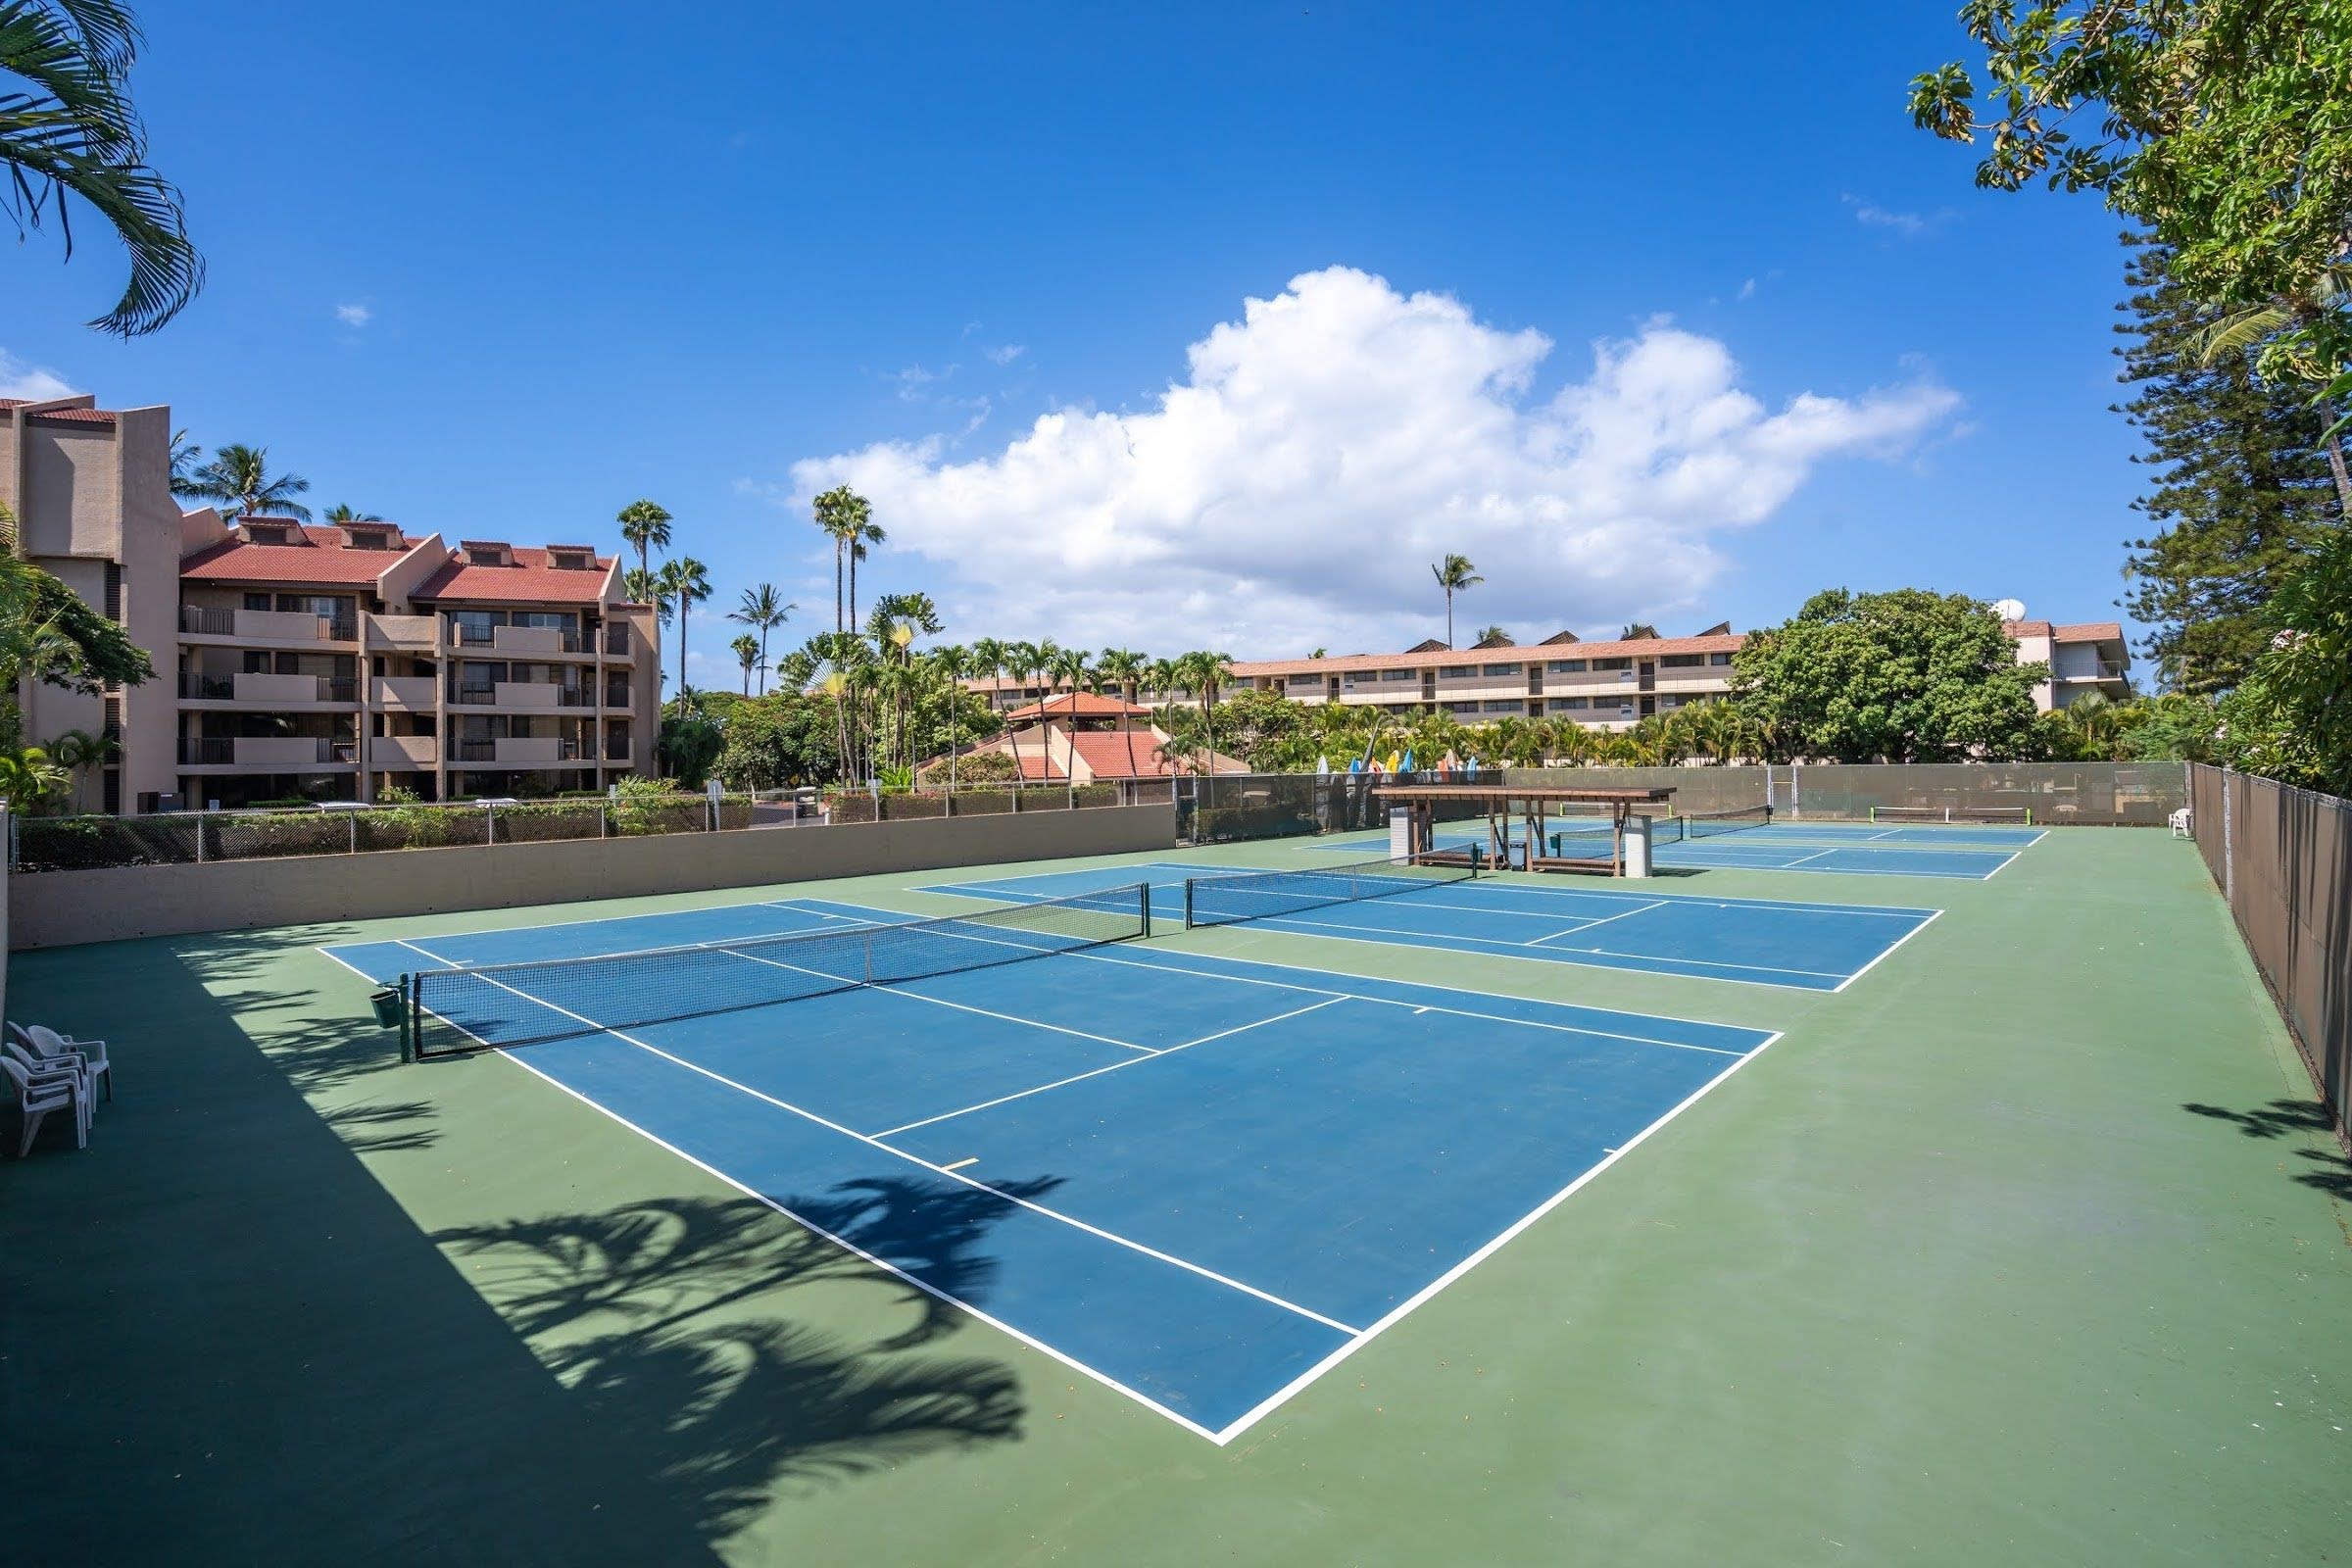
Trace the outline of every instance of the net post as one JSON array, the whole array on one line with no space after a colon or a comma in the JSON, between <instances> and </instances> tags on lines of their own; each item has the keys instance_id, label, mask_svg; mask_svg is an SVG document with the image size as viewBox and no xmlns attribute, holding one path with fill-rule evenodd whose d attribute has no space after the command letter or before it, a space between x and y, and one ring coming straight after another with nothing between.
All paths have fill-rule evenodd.
<instances>
[{"instance_id":1,"label":"net post","mask_svg":"<svg viewBox=\"0 0 2352 1568\"><path fill-rule=\"evenodd\" d=\"M1138 885L1138 891L1141 906L1141 925L1140 940L1149 940L1152 936L1152 890L1150 882Z\"/></svg>"},{"instance_id":2,"label":"net post","mask_svg":"<svg viewBox=\"0 0 2352 1568\"><path fill-rule=\"evenodd\" d=\"M1868 808L1869 813L1868 820L1872 825L1876 825L1878 821L1878 806L1874 804Z\"/></svg>"},{"instance_id":3,"label":"net post","mask_svg":"<svg viewBox=\"0 0 2352 1568\"><path fill-rule=\"evenodd\" d=\"M417 1059L418 1042L417 990L413 973L403 972L398 980L401 1003L400 1056L403 1063L413 1063Z\"/></svg>"},{"instance_id":4,"label":"net post","mask_svg":"<svg viewBox=\"0 0 2352 1568\"><path fill-rule=\"evenodd\" d=\"M1194 896L1195 880L1188 876L1184 882L1183 907L1185 928L1189 930L1195 927Z\"/></svg>"}]
</instances>

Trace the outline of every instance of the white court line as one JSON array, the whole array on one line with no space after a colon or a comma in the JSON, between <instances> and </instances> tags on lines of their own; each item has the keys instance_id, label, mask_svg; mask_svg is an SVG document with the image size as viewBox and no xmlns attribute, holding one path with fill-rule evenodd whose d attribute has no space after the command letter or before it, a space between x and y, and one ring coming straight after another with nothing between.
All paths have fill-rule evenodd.
<instances>
[{"instance_id":1,"label":"white court line","mask_svg":"<svg viewBox=\"0 0 2352 1568\"><path fill-rule=\"evenodd\" d=\"M583 1093L532 1065L516 1053L495 1049L491 1054L522 1069L689 1165L927 1296L955 1307L1032 1349L1168 1419L1191 1432L1213 1443L1220 1443L1217 1432L981 1308L927 1282L805 1216L766 1194L670 1143Z\"/></svg>"},{"instance_id":2,"label":"white court line","mask_svg":"<svg viewBox=\"0 0 2352 1568\"><path fill-rule=\"evenodd\" d=\"M457 940L478 936L499 935L633 921L668 919L722 911L754 909L763 907L793 908L791 905L776 901L754 901L746 903L702 906L685 908L646 911L633 914L612 914L495 928L479 928L467 931L428 933L428 940ZM401 942L399 938L370 937L342 943L337 946L362 946ZM790 932L758 933L733 940L754 940L763 936L798 934ZM818 911L796 908L794 912L814 914ZM519 907L534 909L545 906L525 906Z\"/></svg>"},{"instance_id":3,"label":"white court line","mask_svg":"<svg viewBox=\"0 0 2352 1568\"><path fill-rule=\"evenodd\" d=\"M1181 1052L1202 1044L1325 1007L1350 998L1331 997L1298 1009L1181 1044L1150 1052L1148 1055L1115 1061L1091 1070L874 1133L871 1137L882 1139L956 1118L1108 1073L1140 1065L1144 1061Z\"/></svg>"},{"instance_id":4,"label":"white court line","mask_svg":"<svg viewBox=\"0 0 2352 1568\"><path fill-rule=\"evenodd\" d=\"M1834 992L1841 992L1856 981L1903 945L1915 937L1936 919L1940 917L1943 911L1937 910L1890 946L1884 952L1836 987Z\"/></svg>"},{"instance_id":5,"label":"white court line","mask_svg":"<svg viewBox=\"0 0 2352 1568\"><path fill-rule=\"evenodd\" d=\"M1581 925L1534 939L1521 945L1526 946L1537 946L1559 937L1577 935L1608 923L1656 908L1668 906L1667 901L1659 900L1581 924Z\"/></svg>"},{"instance_id":6,"label":"white court line","mask_svg":"<svg viewBox=\"0 0 2352 1568\"><path fill-rule=\"evenodd\" d=\"M1657 972L1676 972L1675 965L1745 970L1758 974L1815 975L1835 979L1840 973L1767 965L1737 965L1692 958L1611 953L1606 950L1554 948L1531 949L1525 944L1454 933L1431 933L1307 919L1297 915L1268 915L1243 923L1278 929L1295 928L1341 933L1345 939L1383 945L1411 945L1418 940L1448 948L1455 944L1474 944L1453 951L1469 951L1483 956L1521 956L1536 951L1556 961L1577 963L1579 954L1637 959L1669 967ZM1816 992L1824 989L1735 975L1721 976L1690 974L1691 978L1727 979L1734 982ZM1624 964L1584 964L1588 967L1625 969Z\"/></svg>"},{"instance_id":7,"label":"white court line","mask_svg":"<svg viewBox=\"0 0 2352 1568\"><path fill-rule=\"evenodd\" d=\"M953 1172L792 1103L524 991L519 990L477 970L476 977L504 991L736 1091L930 1171L1115 1245L1219 1284L1342 1332L1351 1334L1361 1332L1348 1325L1210 1269L960 1174ZM445 963L450 961L417 946L415 950Z\"/></svg>"},{"instance_id":8,"label":"white court line","mask_svg":"<svg viewBox=\"0 0 2352 1568\"><path fill-rule=\"evenodd\" d=\"M1228 1444L1491 1255L1634 1150L1779 1040L1783 1033L1776 1032L1715 1076L1545 1200L1320 1361L1240 1418L1217 1432L1212 1439L1221 1446Z\"/></svg>"},{"instance_id":9,"label":"white court line","mask_svg":"<svg viewBox=\"0 0 2352 1568\"><path fill-rule=\"evenodd\" d=\"M867 990L915 1000L1026 1027L1032 1027L1110 1045L1140 1053L1150 1053L1153 1049L1119 1039L1034 1019L1026 1018L917 992L898 989L904 984L911 984L914 979L937 978L941 976L915 976L906 981L861 981L752 954L730 953L732 956L828 980L851 990ZM1024 949L1044 956L1057 950L1048 949Z\"/></svg>"},{"instance_id":10,"label":"white court line","mask_svg":"<svg viewBox=\"0 0 2352 1568\"><path fill-rule=\"evenodd\" d=\"M388 983L373 977L338 956L328 946L321 945L315 947L315 951L373 985L382 985Z\"/></svg>"},{"instance_id":11,"label":"white court line","mask_svg":"<svg viewBox=\"0 0 2352 1568\"><path fill-rule=\"evenodd\" d=\"M1967 872L1868 869L1847 867L1835 869L1827 874L1846 876L1893 876L1946 880L1988 880L1990 873L1981 877ZM1673 863L1683 866L1721 869L1787 869L1788 865L1741 860L1713 860L1698 858L1680 858ZM1944 854L2000 854L1994 851L1955 849Z\"/></svg>"}]
</instances>

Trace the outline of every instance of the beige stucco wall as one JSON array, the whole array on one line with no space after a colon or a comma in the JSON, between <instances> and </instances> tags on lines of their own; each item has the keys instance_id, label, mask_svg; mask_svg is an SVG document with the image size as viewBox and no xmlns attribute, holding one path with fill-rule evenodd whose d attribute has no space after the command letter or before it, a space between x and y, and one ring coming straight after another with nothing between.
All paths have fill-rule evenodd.
<instances>
[{"instance_id":1,"label":"beige stucco wall","mask_svg":"<svg viewBox=\"0 0 2352 1568\"><path fill-rule=\"evenodd\" d=\"M1161 805L608 840L508 845L17 875L9 880L6 938L18 950L150 936L542 905L1043 858L1167 850L1174 844L1174 808Z\"/></svg>"}]
</instances>

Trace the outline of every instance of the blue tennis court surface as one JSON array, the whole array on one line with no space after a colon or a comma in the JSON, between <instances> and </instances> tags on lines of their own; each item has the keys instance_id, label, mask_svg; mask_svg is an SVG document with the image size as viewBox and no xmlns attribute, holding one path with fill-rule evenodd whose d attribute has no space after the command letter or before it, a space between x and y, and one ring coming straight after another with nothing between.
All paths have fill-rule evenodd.
<instances>
[{"instance_id":1,"label":"blue tennis court surface","mask_svg":"<svg viewBox=\"0 0 2352 1568\"><path fill-rule=\"evenodd\" d=\"M572 1036L511 1053L513 1060L814 1229L1215 1441L1226 1442L1550 1207L1777 1038L1755 1030L1234 960L1133 943L614 1032L574 1010ZM838 932L903 917L813 899L327 949L329 956L376 981L426 967L582 956L795 932ZM477 1060L414 1070L506 1070Z\"/></svg>"},{"instance_id":2,"label":"blue tennis court surface","mask_svg":"<svg viewBox=\"0 0 2352 1568\"><path fill-rule=\"evenodd\" d=\"M1664 836L1653 845L1653 860L1662 868L1766 869L1983 880L1991 877L2044 834L2040 828L1978 824L1880 824L1777 818L1772 822L1682 841ZM1555 850L1573 844L1572 854L1606 854L1606 826L1587 817L1550 818L1545 831ZM1315 840L1311 848L1332 853L1379 856L1390 840L1384 830ZM1441 823L1434 838L1439 849L1484 848L1489 840L1481 822ZM1514 819L1510 839L1515 859L1524 846L1524 827Z\"/></svg>"},{"instance_id":3,"label":"blue tennis court surface","mask_svg":"<svg viewBox=\"0 0 2352 1568\"><path fill-rule=\"evenodd\" d=\"M1611 883L1609 889L1482 879L1442 884L1404 894L1255 919L1251 925L1296 933L1518 958L1825 991L1838 991L1939 913L1936 909L1700 898L1631 890L1637 884ZM935 884L917 890L996 904L1066 898L1150 880L1154 921L1182 921L1184 879L1246 875L1249 868L1168 861ZM1222 912L1248 912L1248 894L1217 889L1208 894Z\"/></svg>"}]
</instances>

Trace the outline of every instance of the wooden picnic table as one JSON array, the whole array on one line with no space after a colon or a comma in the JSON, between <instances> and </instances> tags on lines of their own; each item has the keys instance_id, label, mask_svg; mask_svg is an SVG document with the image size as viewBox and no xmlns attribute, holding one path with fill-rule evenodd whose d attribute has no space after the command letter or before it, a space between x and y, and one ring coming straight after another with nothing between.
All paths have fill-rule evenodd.
<instances>
[{"instance_id":1,"label":"wooden picnic table","mask_svg":"<svg viewBox=\"0 0 2352 1568\"><path fill-rule=\"evenodd\" d=\"M1442 803L1472 803L1484 809L1493 863L1509 866L1509 823L1515 808L1523 814L1526 833L1520 868L1528 870L1595 872L1622 877L1625 873L1624 829L1638 807L1669 804L1676 792L1672 787L1610 789L1565 786L1518 786L1480 784L1410 784L1376 787L1375 794L1405 806L1410 813L1410 851L1416 860L1442 860L1449 856L1434 849L1435 809ZM1552 805L1607 806L1612 826L1609 858L1544 856L1544 823Z\"/></svg>"}]
</instances>

